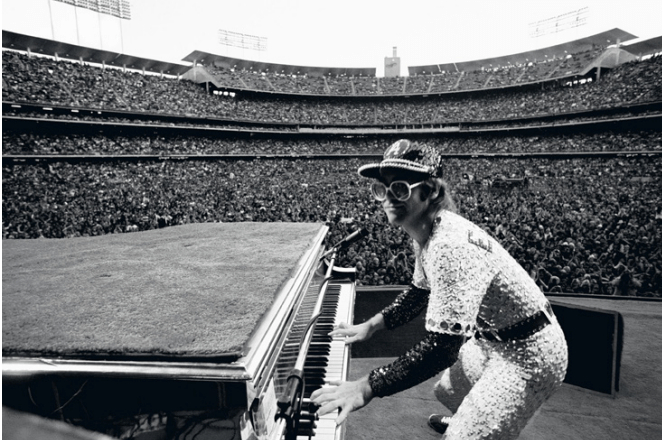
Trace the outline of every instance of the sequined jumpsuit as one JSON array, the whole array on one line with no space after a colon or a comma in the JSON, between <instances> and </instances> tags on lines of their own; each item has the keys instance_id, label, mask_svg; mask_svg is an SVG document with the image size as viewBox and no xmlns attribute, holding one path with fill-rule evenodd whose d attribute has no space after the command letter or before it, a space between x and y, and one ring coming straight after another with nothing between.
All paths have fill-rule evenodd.
<instances>
[{"instance_id":1,"label":"sequined jumpsuit","mask_svg":"<svg viewBox=\"0 0 662 440\"><path fill-rule=\"evenodd\" d=\"M401 294L394 303L382 311L387 328L391 329L411 320L426 308L426 338L391 364L374 370L368 376L374 396L382 397L416 385L444 370L434 388L435 395L453 414L443 439L515 439L540 406L562 384L567 368L567 347L564 335L545 297L527 273L498 242L473 223L450 211L442 211L435 220L430 238L422 249L415 242L416 264L412 286ZM474 337L477 328L504 329L527 318L544 309L552 322L529 337L501 342Z\"/></svg>"}]
</instances>

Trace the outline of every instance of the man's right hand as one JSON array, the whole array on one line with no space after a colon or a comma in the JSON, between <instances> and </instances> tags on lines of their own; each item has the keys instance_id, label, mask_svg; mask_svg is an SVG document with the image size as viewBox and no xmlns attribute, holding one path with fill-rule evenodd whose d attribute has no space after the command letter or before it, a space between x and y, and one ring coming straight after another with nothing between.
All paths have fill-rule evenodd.
<instances>
[{"instance_id":1,"label":"man's right hand","mask_svg":"<svg viewBox=\"0 0 662 440\"><path fill-rule=\"evenodd\" d=\"M355 325L352 325L342 322L333 329L329 334L329 336L346 336L345 344L364 341L370 338L376 331L385 327L382 314L378 314L369 320L363 323Z\"/></svg>"}]
</instances>

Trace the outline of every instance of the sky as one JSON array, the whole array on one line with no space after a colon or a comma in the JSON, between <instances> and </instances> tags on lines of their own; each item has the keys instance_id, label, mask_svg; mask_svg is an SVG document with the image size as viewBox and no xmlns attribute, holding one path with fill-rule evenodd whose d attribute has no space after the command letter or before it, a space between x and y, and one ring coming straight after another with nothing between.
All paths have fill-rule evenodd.
<instances>
[{"instance_id":1,"label":"sky","mask_svg":"<svg viewBox=\"0 0 662 440\"><path fill-rule=\"evenodd\" d=\"M617 28L644 39L662 36L662 0L464 0L460 2L420 0L391 1L351 0L131 0L131 21L104 16L54 0L3 0L2 29L79 45L160 60L179 63L194 50L243 59L293 65L332 67L377 67L377 75L383 74L384 58L392 56L394 46L402 64L402 74L406 74L407 66L466 61L513 54L554 45ZM586 24L562 32L533 37L531 24L582 9ZM266 38L266 50L260 51L220 45L219 29Z\"/></svg>"}]
</instances>

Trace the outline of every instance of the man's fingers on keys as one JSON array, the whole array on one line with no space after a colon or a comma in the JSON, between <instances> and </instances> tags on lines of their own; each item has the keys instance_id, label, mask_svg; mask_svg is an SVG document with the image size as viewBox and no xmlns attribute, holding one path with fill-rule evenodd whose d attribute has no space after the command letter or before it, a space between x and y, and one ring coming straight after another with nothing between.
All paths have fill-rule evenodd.
<instances>
[{"instance_id":1,"label":"man's fingers on keys","mask_svg":"<svg viewBox=\"0 0 662 440\"><path fill-rule=\"evenodd\" d=\"M333 330L328 334L332 336L341 335L349 335L348 330L350 326L343 322L342 321L339 325L335 326Z\"/></svg>"},{"instance_id":2,"label":"man's fingers on keys","mask_svg":"<svg viewBox=\"0 0 662 440\"><path fill-rule=\"evenodd\" d=\"M311 393L310 400L319 405L333 398L329 395L334 392L337 385L338 385L343 381L329 381L316 390Z\"/></svg>"},{"instance_id":3,"label":"man's fingers on keys","mask_svg":"<svg viewBox=\"0 0 662 440\"><path fill-rule=\"evenodd\" d=\"M359 339L358 338L357 336L350 336L346 338L344 342L345 342L346 345L351 344L354 342L355 342Z\"/></svg>"},{"instance_id":4,"label":"man's fingers on keys","mask_svg":"<svg viewBox=\"0 0 662 440\"><path fill-rule=\"evenodd\" d=\"M336 400L331 400L320 407L317 412L318 416L323 416L327 414L337 410L339 408L337 403Z\"/></svg>"},{"instance_id":5,"label":"man's fingers on keys","mask_svg":"<svg viewBox=\"0 0 662 440\"><path fill-rule=\"evenodd\" d=\"M310 400L314 402L315 404L320 405L322 404L324 400L324 396L327 392L325 388L320 388L311 393Z\"/></svg>"},{"instance_id":6,"label":"man's fingers on keys","mask_svg":"<svg viewBox=\"0 0 662 440\"><path fill-rule=\"evenodd\" d=\"M343 408L340 413L340 414L336 419L336 425L341 425L346 420L349 415L349 414L351 411L347 408Z\"/></svg>"}]
</instances>

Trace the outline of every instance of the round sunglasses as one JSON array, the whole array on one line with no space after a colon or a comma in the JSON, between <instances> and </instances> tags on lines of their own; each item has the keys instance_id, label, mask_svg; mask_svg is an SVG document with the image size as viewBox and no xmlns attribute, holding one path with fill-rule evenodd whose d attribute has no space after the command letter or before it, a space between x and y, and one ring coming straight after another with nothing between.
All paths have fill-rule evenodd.
<instances>
[{"instance_id":1,"label":"round sunglasses","mask_svg":"<svg viewBox=\"0 0 662 440\"><path fill-rule=\"evenodd\" d=\"M383 183L379 181L374 181L371 186L371 191L375 199L379 201L384 201L387 197L387 191L390 191L393 196L399 201L407 201L411 196L411 189L423 183L422 181L414 184L410 184L405 181L393 181L388 187Z\"/></svg>"}]
</instances>

